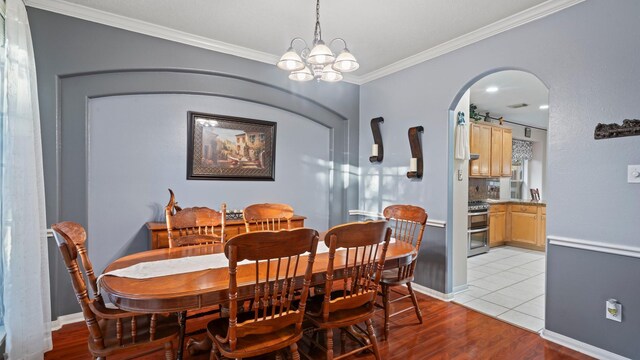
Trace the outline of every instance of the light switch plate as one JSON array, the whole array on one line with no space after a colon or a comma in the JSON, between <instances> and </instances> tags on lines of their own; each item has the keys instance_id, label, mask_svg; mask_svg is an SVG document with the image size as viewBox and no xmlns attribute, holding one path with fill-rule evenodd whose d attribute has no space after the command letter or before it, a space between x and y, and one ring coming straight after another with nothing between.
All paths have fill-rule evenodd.
<instances>
[{"instance_id":1,"label":"light switch plate","mask_svg":"<svg viewBox=\"0 0 640 360\"><path fill-rule=\"evenodd\" d=\"M628 183L640 183L640 165L628 165Z\"/></svg>"}]
</instances>

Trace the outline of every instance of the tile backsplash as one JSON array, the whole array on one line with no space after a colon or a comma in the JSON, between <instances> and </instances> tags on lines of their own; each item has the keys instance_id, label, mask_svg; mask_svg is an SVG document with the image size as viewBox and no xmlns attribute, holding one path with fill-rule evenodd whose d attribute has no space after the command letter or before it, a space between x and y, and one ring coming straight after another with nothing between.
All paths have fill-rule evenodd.
<instances>
[{"instance_id":1,"label":"tile backsplash","mask_svg":"<svg viewBox=\"0 0 640 360\"><path fill-rule=\"evenodd\" d=\"M492 179L470 178L469 181L469 201L483 200L490 199L499 199L500 195L500 183L499 179Z\"/></svg>"}]
</instances>

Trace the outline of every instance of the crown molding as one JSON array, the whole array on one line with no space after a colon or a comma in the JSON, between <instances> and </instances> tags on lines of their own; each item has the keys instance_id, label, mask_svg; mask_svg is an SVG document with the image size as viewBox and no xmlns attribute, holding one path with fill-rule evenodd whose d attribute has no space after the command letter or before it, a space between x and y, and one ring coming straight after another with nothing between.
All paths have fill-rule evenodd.
<instances>
[{"instance_id":1,"label":"crown molding","mask_svg":"<svg viewBox=\"0 0 640 360\"><path fill-rule=\"evenodd\" d=\"M383 77L407 68L443 55L501 33L555 13L582 2L586 0L550 0L495 22L451 40L438 45L424 51L363 75L358 78L360 85Z\"/></svg>"},{"instance_id":2,"label":"crown molding","mask_svg":"<svg viewBox=\"0 0 640 360\"><path fill-rule=\"evenodd\" d=\"M61 0L24 0L27 6L44 10L150 36L193 46L273 65L278 61L279 56L185 32L88 7ZM585 1L586 0L549 0L538 5L493 23L409 57L363 75L345 74L343 81L355 84L361 85L437 57L514 28L544 17Z\"/></svg>"}]
</instances>

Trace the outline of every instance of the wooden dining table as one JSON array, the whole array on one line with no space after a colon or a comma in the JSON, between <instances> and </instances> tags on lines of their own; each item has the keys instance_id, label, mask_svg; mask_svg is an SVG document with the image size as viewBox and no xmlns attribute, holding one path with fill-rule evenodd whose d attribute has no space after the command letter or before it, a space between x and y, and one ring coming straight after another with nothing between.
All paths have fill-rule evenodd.
<instances>
[{"instance_id":1,"label":"wooden dining table","mask_svg":"<svg viewBox=\"0 0 640 360\"><path fill-rule=\"evenodd\" d=\"M198 310L202 308L228 303L229 272L227 267L178 274L144 279L136 279L112 276L105 276L100 279L101 291L119 308L127 311L143 313L162 313L175 312L182 314L188 310ZM224 252L224 244L205 245L159 249L141 252L125 256L113 262L105 269L105 273L145 262L214 254ZM237 272L238 290L238 300L251 300L254 296L256 265L252 263L238 266ZM399 241L390 243L386 255L385 269L396 268L399 263L405 263L417 255L411 244ZM313 267L312 286L324 284L329 253L317 253ZM334 278L341 278L345 260L344 253L336 252ZM302 278L306 265L306 256L302 256L299 261L297 275L297 286L302 287ZM266 270L266 264L259 263L260 273ZM178 359L182 358L182 343L178 348ZM185 327L184 316L180 316L180 326ZM320 240L325 237L321 233Z\"/></svg>"}]
</instances>

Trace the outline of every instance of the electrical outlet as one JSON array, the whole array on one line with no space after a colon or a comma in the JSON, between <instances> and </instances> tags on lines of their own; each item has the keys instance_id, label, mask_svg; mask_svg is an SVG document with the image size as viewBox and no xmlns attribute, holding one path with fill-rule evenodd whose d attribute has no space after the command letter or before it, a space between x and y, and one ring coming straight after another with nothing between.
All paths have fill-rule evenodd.
<instances>
[{"instance_id":1,"label":"electrical outlet","mask_svg":"<svg viewBox=\"0 0 640 360\"><path fill-rule=\"evenodd\" d=\"M612 320L619 322L623 321L622 320L622 304L621 304L615 299L610 299L606 301L606 318Z\"/></svg>"}]
</instances>

